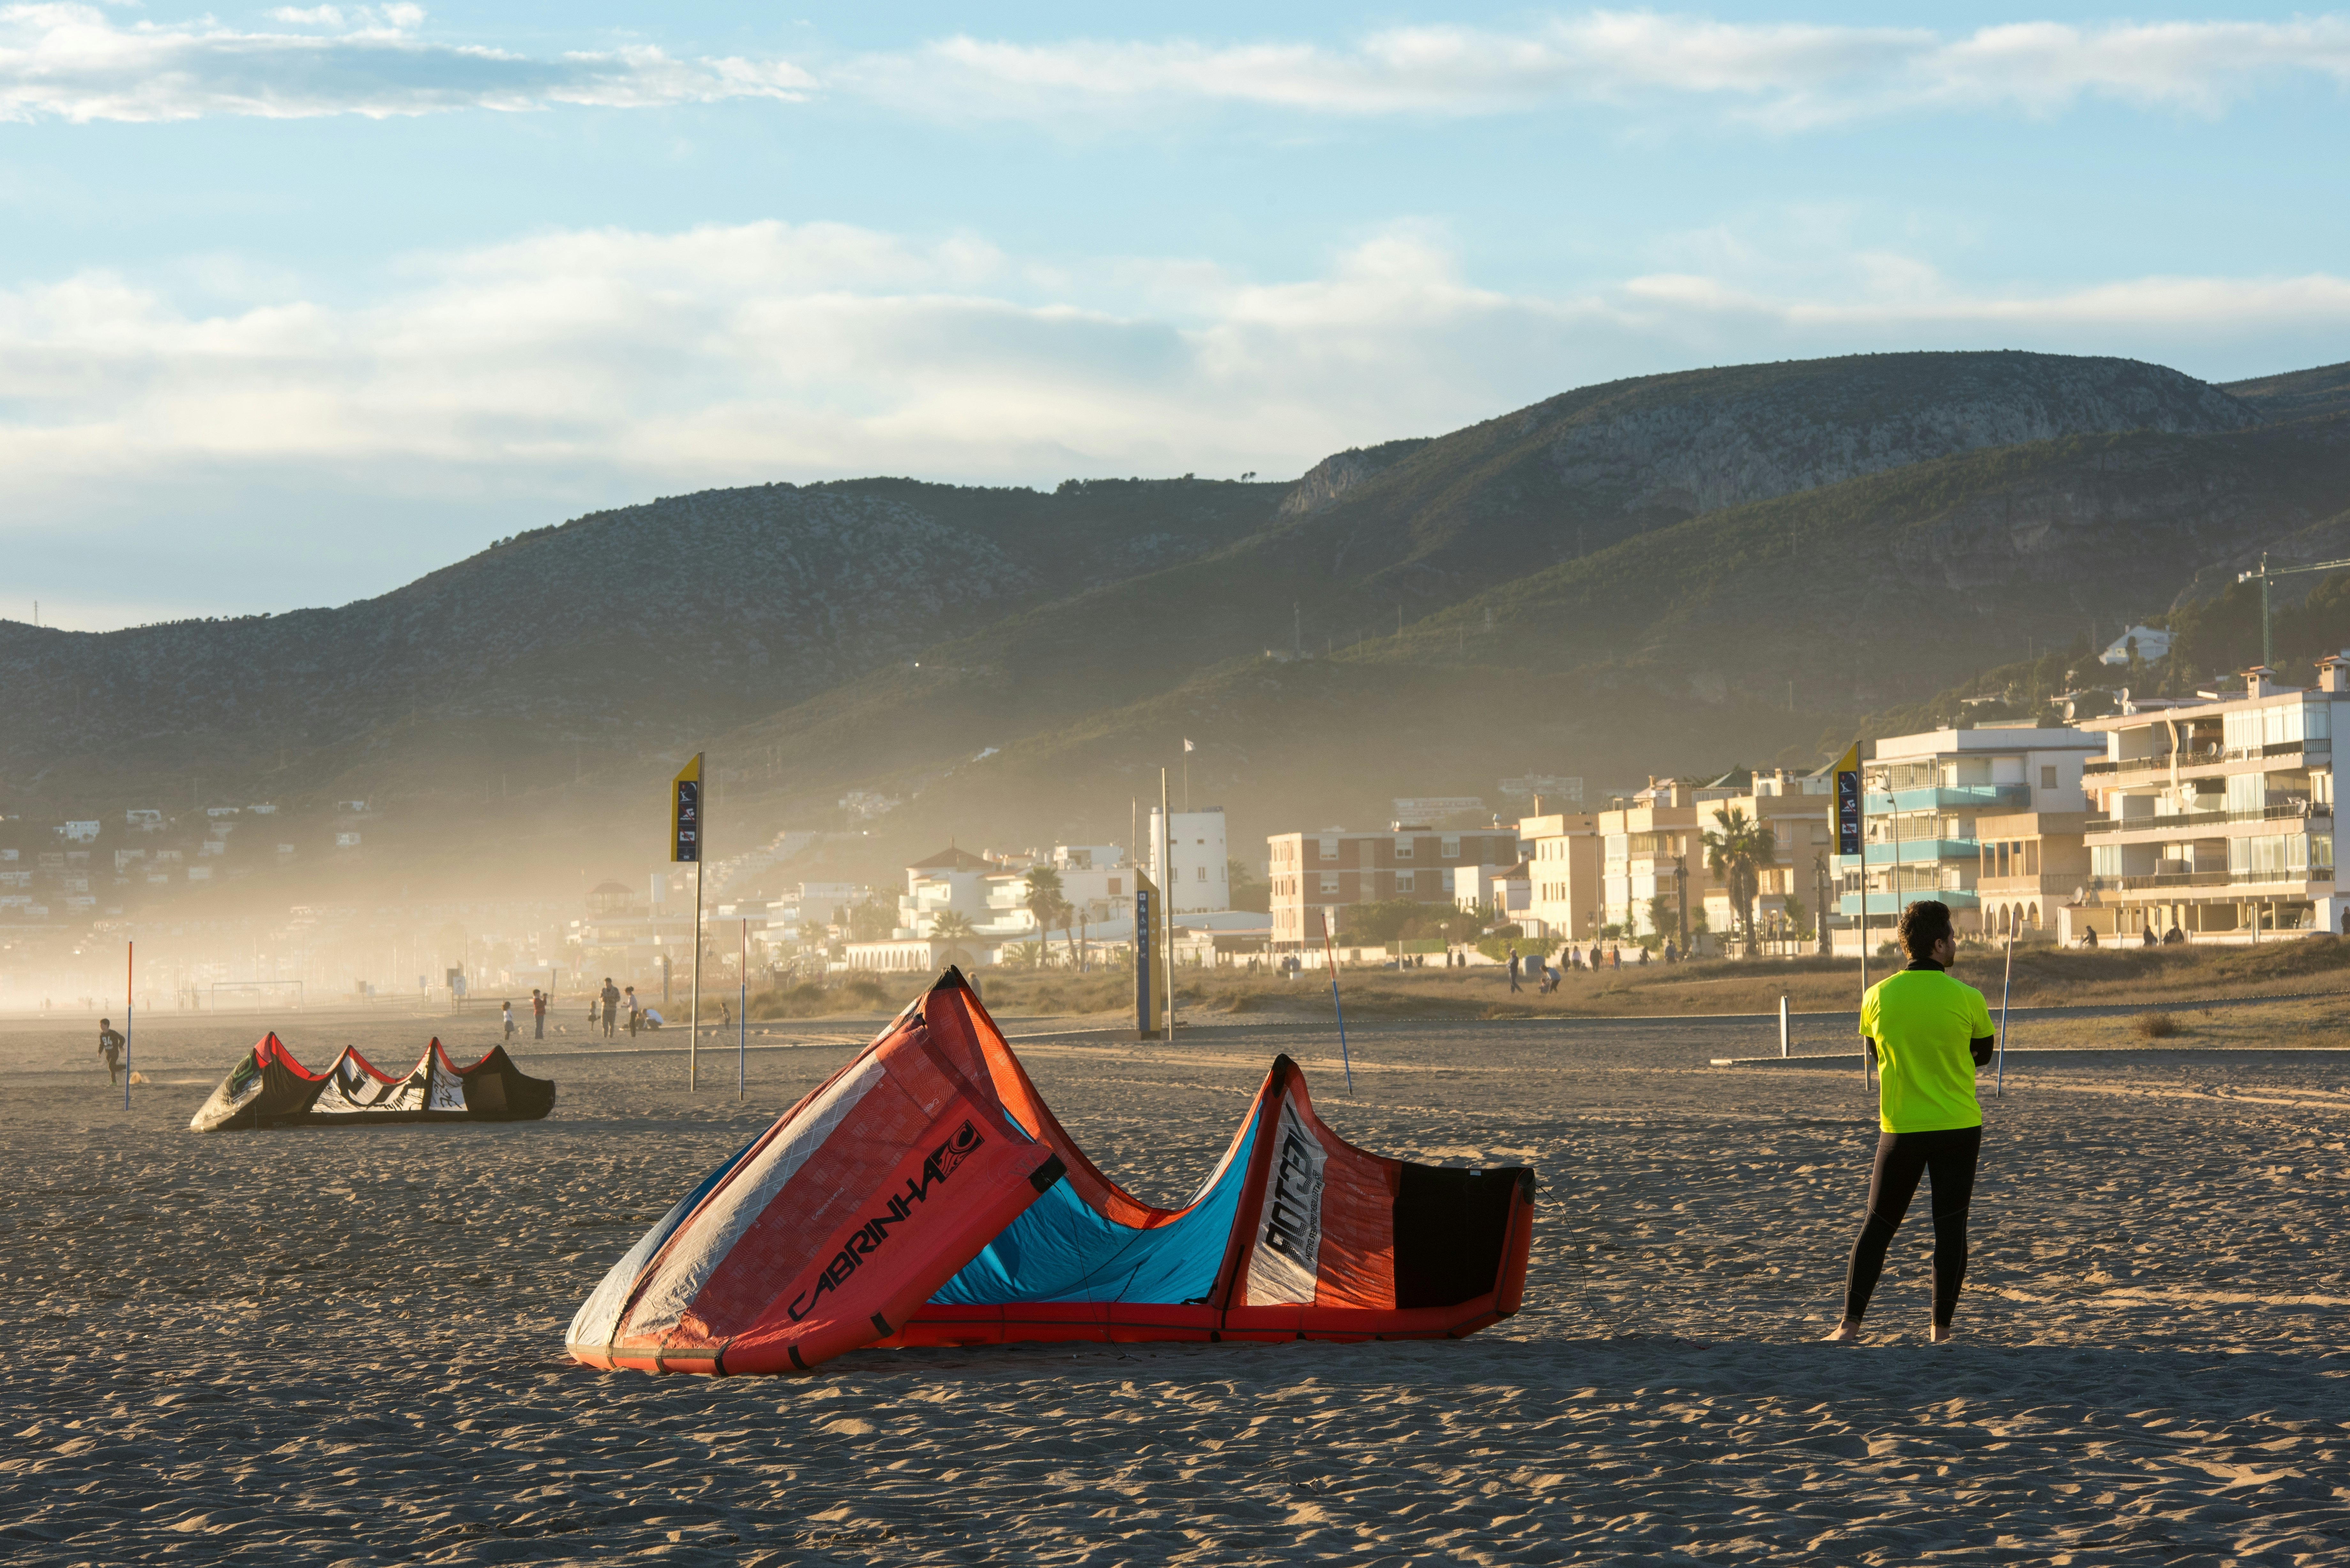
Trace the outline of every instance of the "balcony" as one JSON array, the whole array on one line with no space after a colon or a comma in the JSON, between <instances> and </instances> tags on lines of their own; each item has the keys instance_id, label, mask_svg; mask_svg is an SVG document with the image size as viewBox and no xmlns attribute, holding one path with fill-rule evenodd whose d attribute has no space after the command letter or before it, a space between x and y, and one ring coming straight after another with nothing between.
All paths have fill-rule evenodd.
<instances>
[{"instance_id":1,"label":"balcony","mask_svg":"<svg viewBox=\"0 0 2350 1568\"><path fill-rule=\"evenodd\" d=\"M1893 842L1871 841L1866 845L1866 863L1871 867L1899 865L1927 865L1940 861L1959 861L1971 864L1979 860L1981 842L1974 839L1918 839ZM1838 854L1833 859L1838 869L1852 869L1856 857Z\"/></svg>"},{"instance_id":2,"label":"balcony","mask_svg":"<svg viewBox=\"0 0 2350 1568\"><path fill-rule=\"evenodd\" d=\"M2330 740L2321 738L2282 742L2256 747L2197 747L2175 753L2180 769L2210 767L2247 761L2268 761L2296 758L2330 758ZM2085 778L2105 777L2115 778L2147 773L2167 773L2172 765L2174 753L2165 753L2141 758L2093 760L2084 763Z\"/></svg>"},{"instance_id":3,"label":"balcony","mask_svg":"<svg viewBox=\"0 0 2350 1568\"><path fill-rule=\"evenodd\" d=\"M1936 889L1919 888L1890 892L1871 889L1866 895L1869 915L1898 915L1908 904L1927 899L1939 900L1954 910L1980 909L1980 897L1976 891L1966 889ZM1861 911L1861 893L1844 893L1839 896L1837 912L1844 916L1857 916Z\"/></svg>"},{"instance_id":4,"label":"balcony","mask_svg":"<svg viewBox=\"0 0 2350 1568\"><path fill-rule=\"evenodd\" d=\"M1880 790L1870 792L1866 807L1871 815L1933 809L2014 810L2029 809L2031 802L2031 786L2022 784L1950 786L1935 786L1897 790L1889 794Z\"/></svg>"},{"instance_id":5,"label":"balcony","mask_svg":"<svg viewBox=\"0 0 2350 1568\"><path fill-rule=\"evenodd\" d=\"M2328 803L2293 803L2259 808L2179 814L2167 814L2093 821L2084 824L2085 834L2132 833L2172 829L2198 829L2245 823L2298 820L2330 823L2334 811Z\"/></svg>"},{"instance_id":6,"label":"balcony","mask_svg":"<svg viewBox=\"0 0 2350 1568\"><path fill-rule=\"evenodd\" d=\"M2330 867L2272 871L2217 870L2155 874L2149 876L2090 877L2085 886L2097 892L2134 892L2197 888L2251 887L2286 883L2320 883L2331 885L2334 873Z\"/></svg>"}]
</instances>

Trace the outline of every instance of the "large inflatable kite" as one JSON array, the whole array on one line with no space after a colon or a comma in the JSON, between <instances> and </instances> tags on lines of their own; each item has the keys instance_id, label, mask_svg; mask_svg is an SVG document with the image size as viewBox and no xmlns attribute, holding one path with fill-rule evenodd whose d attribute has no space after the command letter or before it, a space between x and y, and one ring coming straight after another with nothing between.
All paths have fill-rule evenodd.
<instances>
[{"instance_id":1,"label":"large inflatable kite","mask_svg":"<svg viewBox=\"0 0 2350 1568\"><path fill-rule=\"evenodd\" d=\"M801 1371L858 1346L979 1345L1026 1340L1354 1340L1464 1335L1518 1310L1530 1248L1534 1183L1529 1168L1466 1169L1411 1165L1355 1149L1318 1121L1296 1064L1279 1056L1222 1161L1185 1206L1161 1210L1134 1199L1099 1172L1056 1121L960 972L951 968L871 1044L681 1199L613 1267L577 1313L566 1338L572 1355L597 1367L720 1375Z\"/></svg>"},{"instance_id":2,"label":"large inflatable kite","mask_svg":"<svg viewBox=\"0 0 2350 1568\"><path fill-rule=\"evenodd\" d=\"M502 1045L495 1045L471 1067L457 1068L436 1036L410 1073L399 1078L380 1073L354 1048L347 1047L324 1074L313 1074L271 1033L259 1042L217 1086L189 1124L195 1132L294 1125L349 1126L379 1123L540 1119L547 1116L555 1101L556 1085L520 1073Z\"/></svg>"}]
</instances>

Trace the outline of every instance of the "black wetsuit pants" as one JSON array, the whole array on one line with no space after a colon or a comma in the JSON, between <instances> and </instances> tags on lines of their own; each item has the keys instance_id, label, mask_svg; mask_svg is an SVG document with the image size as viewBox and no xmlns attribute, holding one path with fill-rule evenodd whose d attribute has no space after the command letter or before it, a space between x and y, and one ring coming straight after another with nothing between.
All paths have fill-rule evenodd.
<instances>
[{"instance_id":1,"label":"black wetsuit pants","mask_svg":"<svg viewBox=\"0 0 2350 1568\"><path fill-rule=\"evenodd\" d=\"M1981 1137L1981 1127L1932 1131L1881 1134L1870 1182L1867 1215L1849 1258L1844 1316L1855 1323L1862 1319L1881 1272L1887 1248L1906 1213L1921 1177L1930 1174L1933 1227L1933 1322L1947 1327L1952 1318L1968 1262L1968 1216Z\"/></svg>"}]
</instances>

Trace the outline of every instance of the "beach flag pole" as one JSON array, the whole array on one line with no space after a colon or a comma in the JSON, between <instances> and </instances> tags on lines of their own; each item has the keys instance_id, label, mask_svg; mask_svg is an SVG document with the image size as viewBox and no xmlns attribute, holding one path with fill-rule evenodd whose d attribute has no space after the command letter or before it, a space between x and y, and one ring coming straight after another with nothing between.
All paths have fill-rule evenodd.
<instances>
[{"instance_id":1,"label":"beach flag pole","mask_svg":"<svg viewBox=\"0 0 2350 1568\"><path fill-rule=\"evenodd\" d=\"M741 953L738 981L737 1024L738 1028L738 1105L745 1099L745 1060L747 1032L747 917L742 920Z\"/></svg>"},{"instance_id":2,"label":"beach flag pole","mask_svg":"<svg viewBox=\"0 0 2350 1568\"><path fill-rule=\"evenodd\" d=\"M135 1014L135 1002L133 989L135 982L135 942L126 940L126 977L124 1052L124 1110L129 1111L130 1101L130 1081Z\"/></svg>"},{"instance_id":3,"label":"beach flag pole","mask_svg":"<svg viewBox=\"0 0 2350 1568\"><path fill-rule=\"evenodd\" d=\"M2003 1097L2004 1049L2012 981L2012 963L2015 933L2012 916L2006 954L1995 1077L1995 1098Z\"/></svg>"},{"instance_id":4,"label":"beach flag pole","mask_svg":"<svg viewBox=\"0 0 2350 1568\"><path fill-rule=\"evenodd\" d=\"M1329 915L1326 910L1320 911L1326 943L1326 952L1331 981L1334 1006L1342 1054L1342 1064L1345 1070L1347 1093L1352 1094L1351 1064L1344 1031L1343 1015Z\"/></svg>"}]
</instances>

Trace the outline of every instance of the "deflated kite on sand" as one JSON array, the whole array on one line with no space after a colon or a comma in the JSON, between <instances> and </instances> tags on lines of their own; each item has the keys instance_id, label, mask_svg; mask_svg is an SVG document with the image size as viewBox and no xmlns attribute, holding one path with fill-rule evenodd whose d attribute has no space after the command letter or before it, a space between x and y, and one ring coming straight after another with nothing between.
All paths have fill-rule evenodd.
<instances>
[{"instance_id":1,"label":"deflated kite on sand","mask_svg":"<svg viewBox=\"0 0 2350 1568\"><path fill-rule=\"evenodd\" d=\"M1465 1335L1518 1310L1530 1247L1534 1182L1529 1168L1461 1169L1415 1165L1367 1154L1342 1141L1315 1117L1298 1066L1280 1055L1219 1166L1184 1207L1162 1210L1137 1200L1102 1175L1058 1124L960 972L951 968L871 1044L684 1197L610 1271L574 1316L566 1342L574 1357L598 1367L724 1375L801 1370L858 1346L974 1345L1026 1340L1346 1340Z\"/></svg>"},{"instance_id":2,"label":"deflated kite on sand","mask_svg":"<svg viewBox=\"0 0 2350 1568\"><path fill-rule=\"evenodd\" d=\"M325 1074L312 1074L272 1033L260 1041L214 1090L189 1123L194 1132L301 1125L348 1126L382 1123L539 1119L550 1113L556 1094L554 1083L523 1075L502 1046L494 1046L471 1067L457 1068L436 1036L407 1075L395 1078L378 1070L355 1049L347 1047Z\"/></svg>"}]
</instances>

